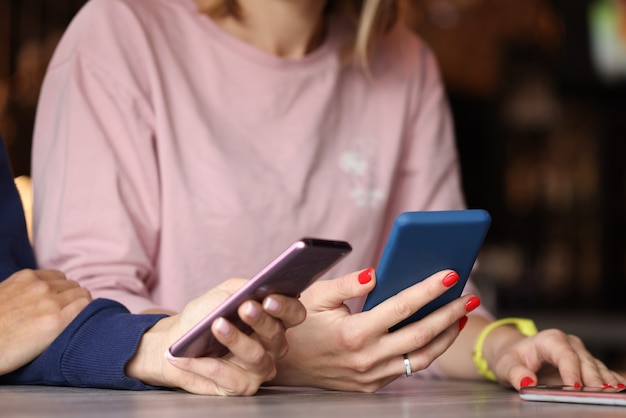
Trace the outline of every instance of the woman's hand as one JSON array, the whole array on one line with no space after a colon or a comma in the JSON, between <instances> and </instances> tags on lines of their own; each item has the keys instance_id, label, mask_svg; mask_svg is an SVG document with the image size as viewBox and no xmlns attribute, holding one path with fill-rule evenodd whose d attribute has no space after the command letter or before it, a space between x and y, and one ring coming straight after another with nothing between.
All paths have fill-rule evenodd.
<instances>
[{"instance_id":1,"label":"woman's hand","mask_svg":"<svg viewBox=\"0 0 626 418\"><path fill-rule=\"evenodd\" d=\"M126 373L146 383L158 386L177 387L193 393L212 395L251 395L256 393L261 384L273 378L276 374L276 361L287 353L288 347L284 329L300 324L304 319L306 312L303 306L297 299L278 295L271 295L265 298L262 304L252 301L246 301L238 309L239 317L255 331L250 337L241 332L225 319L219 318L212 324L211 331L219 341L229 349L230 353L220 358L166 358L165 354L170 345L247 281L233 279L223 283L187 305L181 314L162 319L144 335L136 354L126 367Z\"/></svg>"},{"instance_id":2,"label":"woman's hand","mask_svg":"<svg viewBox=\"0 0 626 418\"><path fill-rule=\"evenodd\" d=\"M542 331L531 337L524 337L512 327L498 327L491 332L495 335L489 335L485 343L485 357L492 368L499 382L506 386L511 386L518 390L524 386L536 385L540 383L557 383L546 379L557 379L565 385L601 387L605 386L622 387L626 382L626 378L608 369L602 362L591 355L579 338L556 329L550 329Z\"/></svg>"},{"instance_id":3,"label":"woman's hand","mask_svg":"<svg viewBox=\"0 0 626 418\"><path fill-rule=\"evenodd\" d=\"M452 344L465 322L465 314L479 305L478 297L469 295L459 298L421 320L390 333L388 329L409 316L444 292L458 280L458 274L448 270L436 274L389 299L367 312L352 314L343 301L366 295L374 288L375 280L373 269L368 269L360 273L353 273L334 280L316 282L302 294L301 300L307 308L307 317L303 324L287 331L290 351L278 364L278 375L271 383L280 385L309 386L341 390L366 391L371 392L379 389L405 373L403 354L407 353L413 372L425 368Z\"/></svg>"},{"instance_id":4,"label":"woman's hand","mask_svg":"<svg viewBox=\"0 0 626 418\"><path fill-rule=\"evenodd\" d=\"M92 300L89 291L81 287L75 282L67 279L61 272L49 270L32 270L26 269L15 273L0 283L0 375L10 372L30 362L43 352L87 305Z\"/></svg>"}]
</instances>

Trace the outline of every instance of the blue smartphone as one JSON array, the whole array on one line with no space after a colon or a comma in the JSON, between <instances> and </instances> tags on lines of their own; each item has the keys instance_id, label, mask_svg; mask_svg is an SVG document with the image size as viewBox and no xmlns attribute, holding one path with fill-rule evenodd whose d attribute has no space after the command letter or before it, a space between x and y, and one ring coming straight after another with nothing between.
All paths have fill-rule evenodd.
<instances>
[{"instance_id":1,"label":"blue smartphone","mask_svg":"<svg viewBox=\"0 0 626 418\"><path fill-rule=\"evenodd\" d=\"M444 269L451 269L457 272L460 278L459 282L439 297L426 305L408 318L389 329L390 332L422 318L435 310L460 296L475 262L491 223L491 217L487 211L480 209L469 209L465 210L405 212L398 216L393 225L376 271L377 284L367 297L363 309L367 311L403 290Z\"/></svg>"}]
</instances>

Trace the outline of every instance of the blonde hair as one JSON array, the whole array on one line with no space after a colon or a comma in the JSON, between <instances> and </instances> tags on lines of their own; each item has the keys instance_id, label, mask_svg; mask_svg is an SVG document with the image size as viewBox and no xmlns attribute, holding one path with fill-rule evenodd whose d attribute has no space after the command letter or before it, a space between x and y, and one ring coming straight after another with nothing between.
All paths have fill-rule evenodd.
<instances>
[{"instance_id":1,"label":"blonde hair","mask_svg":"<svg viewBox=\"0 0 626 418\"><path fill-rule=\"evenodd\" d=\"M370 52L375 44L398 23L403 10L411 5L409 1L395 0L327 0L326 13L337 13L344 16L354 25L353 42L347 47L346 56L358 62L367 70L369 67L368 62ZM241 11L237 0L196 0L200 11L214 17L226 16L230 15L241 19Z\"/></svg>"}]
</instances>

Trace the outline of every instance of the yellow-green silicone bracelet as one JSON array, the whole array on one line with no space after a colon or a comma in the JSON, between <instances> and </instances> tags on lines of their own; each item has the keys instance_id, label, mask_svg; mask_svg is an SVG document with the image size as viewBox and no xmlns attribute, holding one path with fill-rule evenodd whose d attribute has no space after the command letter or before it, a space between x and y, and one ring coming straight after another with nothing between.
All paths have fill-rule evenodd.
<instances>
[{"instance_id":1,"label":"yellow-green silicone bracelet","mask_svg":"<svg viewBox=\"0 0 626 418\"><path fill-rule=\"evenodd\" d=\"M486 360L483 356L483 346L484 342L491 331L496 328L503 325L514 325L524 336L531 336L537 333L538 331L535 324L531 319L521 318L505 318L495 321L486 326L481 332L478 337L475 344L473 354L473 360L476 368L479 374L492 381L496 381L495 375L489 366Z\"/></svg>"}]
</instances>

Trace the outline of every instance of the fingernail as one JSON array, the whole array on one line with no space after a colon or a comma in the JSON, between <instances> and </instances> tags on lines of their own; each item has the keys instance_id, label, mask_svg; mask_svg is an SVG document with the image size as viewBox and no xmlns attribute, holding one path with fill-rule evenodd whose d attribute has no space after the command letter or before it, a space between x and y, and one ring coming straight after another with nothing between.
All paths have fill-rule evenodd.
<instances>
[{"instance_id":1,"label":"fingernail","mask_svg":"<svg viewBox=\"0 0 626 418\"><path fill-rule=\"evenodd\" d=\"M604 383L603 386L605 388L613 388L613 386L609 384Z\"/></svg>"},{"instance_id":2,"label":"fingernail","mask_svg":"<svg viewBox=\"0 0 626 418\"><path fill-rule=\"evenodd\" d=\"M232 328L230 324L223 318L219 317L216 321L216 327L218 331L222 334L226 336L230 334L232 332Z\"/></svg>"},{"instance_id":3,"label":"fingernail","mask_svg":"<svg viewBox=\"0 0 626 418\"><path fill-rule=\"evenodd\" d=\"M370 282L372 278L372 271L373 269L374 268L370 267L366 269L359 273L358 278L360 284L366 284Z\"/></svg>"},{"instance_id":4,"label":"fingernail","mask_svg":"<svg viewBox=\"0 0 626 418\"><path fill-rule=\"evenodd\" d=\"M259 316L260 312L256 305L255 304L251 302L247 302L245 309L245 315L251 318L255 318Z\"/></svg>"},{"instance_id":5,"label":"fingernail","mask_svg":"<svg viewBox=\"0 0 626 418\"><path fill-rule=\"evenodd\" d=\"M470 312L477 308L480 304L480 300L477 296L473 296L466 302L465 307L466 312Z\"/></svg>"},{"instance_id":6,"label":"fingernail","mask_svg":"<svg viewBox=\"0 0 626 418\"><path fill-rule=\"evenodd\" d=\"M531 377L525 376L527 377L522 378L520 382L520 387L526 387L531 386L534 382L534 381Z\"/></svg>"},{"instance_id":7,"label":"fingernail","mask_svg":"<svg viewBox=\"0 0 626 418\"><path fill-rule=\"evenodd\" d=\"M459 280L459 275L455 272L454 271L447 274L442 281L443 285L446 287L451 287L456 284Z\"/></svg>"},{"instance_id":8,"label":"fingernail","mask_svg":"<svg viewBox=\"0 0 626 418\"><path fill-rule=\"evenodd\" d=\"M466 325L468 321L468 317L467 316L463 316L459 321L459 332L463 330L463 329Z\"/></svg>"},{"instance_id":9,"label":"fingernail","mask_svg":"<svg viewBox=\"0 0 626 418\"><path fill-rule=\"evenodd\" d=\"M579 382L575 382L574 387L577 388L581 388L582 386Z\"/></svg>"},{"instance_id":10,"label":"fingernail","mask_svg":"<svg viewBox=\"0 0 626 418\"><path fill-rule=\"evenodd\" d=\"M280 309L280 303L271 297L269 297L265 299L263 303L263 307L266 311L271 312L278 312Z\"/></svg>"},{"instance_id":11,"label":"fingernail","mask_svg":"<svg viewBox=\"0 0 626 418\"><path fill-rule=\"evenodd\" d=\"M619 383L618 382L617 387L621 389L626 388L626 385L622 384L623 383Z\"/></svg>"}]
</instances>

